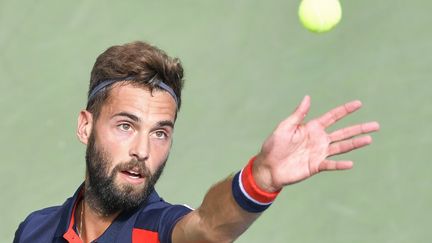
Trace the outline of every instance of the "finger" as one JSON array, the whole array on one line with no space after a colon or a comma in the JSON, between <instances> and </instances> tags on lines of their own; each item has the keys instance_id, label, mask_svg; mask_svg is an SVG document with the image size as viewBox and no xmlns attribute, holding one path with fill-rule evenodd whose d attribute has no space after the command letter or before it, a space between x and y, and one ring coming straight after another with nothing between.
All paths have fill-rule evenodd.
<instances>
[{"instance_id":1,"label":"finger","mask_svg":"<svg viewBox=\"0 0 432 243\"><path fill-rule=\"evenodd\" d=\"M319 123L326 128L330 126L339 120L351 113L359 109L362 105L362 104L359 100L355 100L338 107L326 113L319 118L318 119Z\"/></svg>"},{"instance_id":2,"label":"finger","mask_svg":"<svg viewBox=\"0 0 432 243\"><path fill-rule=\"evenodd\" d=\"M329 135L331 142L334 142L339 141L359 135L368 133L376 131L378 131L380 127L378 122L370 122L369 123L365 123L356 125L338 130L333 132Z\"/></svg>"},{"instance_id":3,"label":"finger","mask_svg":"<svg viewBox=\"0 0 432 243\"><path fill-rule=\"evenodd\" d=\"M372 143L372 137L368 135L367 136L359 137L341 141L330 144L328 152L328 155L331 156L348 152L368 145Z\"/></svg>"},{"instance_id":4,"label":"finger","mask_svg":"<svg viewBox=\"0 0 432 243\"><path fill-rule=\"evenodd\" d=\"M329 171L340 170L344 170L351 169L353 166L353 162L351 161L337 161L329 160L325 160L320 164L319 169L319 171Z\"/></svg>"},{"instance_id":5,"label":"finger","mask_svg":"<svg viewBox=\"0 0 432 243\"><path fill-rule=\"evenodd\" d=\"M296 109L283 123L284 126L295 127L298 125L300 125L303 121L305 117L309 111L310 105L310 96L306 95Z\"/></svg>"}]
</instances>

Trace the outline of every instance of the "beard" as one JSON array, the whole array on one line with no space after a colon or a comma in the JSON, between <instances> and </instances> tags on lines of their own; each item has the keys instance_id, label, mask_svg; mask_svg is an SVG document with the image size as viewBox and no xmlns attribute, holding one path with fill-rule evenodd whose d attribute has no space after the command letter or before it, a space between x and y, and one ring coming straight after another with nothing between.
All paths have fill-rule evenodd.
<instances>
[{"instance_id":1,"label":"beard","mask_svg":"<svg viewBox=\"0 0 432 243\"><path fill-rule=\"evenodd\" d=\"M153 175L146 166L144 162L136 160L131 160L128 162L121 163L115 166L110 173L109 170L113 162L108 153L96 145L95 136L96 130L93 130L89 138L89 142L86 151L87 180L85 184L85 197L87 202L94 210L102 215L107 216L123 210L130 210L135 208L147 200L155 185L162 173L166 163L167 158ZM143 179L145 178L143 185L136 186L129 184L117 185L115 182L116 175L124 171L137 169Z\"/></svg>"}]
</instances>

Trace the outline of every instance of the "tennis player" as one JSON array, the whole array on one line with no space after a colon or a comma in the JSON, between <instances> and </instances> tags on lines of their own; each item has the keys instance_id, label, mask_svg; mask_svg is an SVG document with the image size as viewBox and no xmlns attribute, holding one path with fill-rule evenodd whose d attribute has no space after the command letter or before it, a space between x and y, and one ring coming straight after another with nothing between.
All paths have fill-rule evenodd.
<instances>
[{"instance_id":1,"label":"tennis player","mask_svg":"<svg viewBox=\"0 0 432 243\"><path fill-rule=\"evenodd\" d=\"M205 195L201 206L194 210L182 205L171 204L163 200L155 191L154 186L162 172L170 152L176 118L181 106L181 92L183 85L183 69L179 60L168 56L156 47L143 42L134 42L123 45L110 47L98 57L91 72L87 106L78 114L77 137L86 147L86 169L84 181L63 205L46 208L32 213L19 225L14 238L15 243L38 243L59 242L79 243L86 242L157 243L232 242L245 231L273 202L284 187L299 182L323 171L334 171L352 169L353 161L332 161L331 156L345 153L365 146L373 142L369 133L379 130L378 122L362 123L337 130L329 133L325 130L362 106L361 101L353 101L333 109L321 116L305 122L311 103L309 96L305 96L293 113L280 123L264 142L258 154L252 155L248 163L237 173L215 184Z\"/></svg>"}]
</instances>

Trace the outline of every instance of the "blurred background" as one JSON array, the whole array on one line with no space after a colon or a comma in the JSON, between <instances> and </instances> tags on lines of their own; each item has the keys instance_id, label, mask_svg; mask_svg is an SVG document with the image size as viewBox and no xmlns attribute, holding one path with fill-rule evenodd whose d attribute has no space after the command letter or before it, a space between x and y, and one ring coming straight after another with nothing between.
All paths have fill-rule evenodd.
<instances>
[{"instance_id":1,"label":"blurred background","mask_svg":"<svg viewBox=\"0 0 432 243\"><path fill-rule=\"evenodd\" d=\"M85 148L75 137L77 114L85 104L90 71L97 56L110 46L137 40L145 40L165 50L169 55L180 57L185 68L186 78L182 108L176 126L175 140L168 165L157 187L160 194L169 202L187 204L198 208L206 191L212 184L243 167L251 156L258 152L261 144L278 122L290 114L306 93L312 96L312 106L309 118L317 116L338 105L353 99L363 100L364 108L331 129L359 122L377 120L381 123L381 131L374 135L374 145L343 157L356 161L354 170L334 173L324 173L304 182L285 188L276 202L237 242L300 242L304 243L321 242L431 242L432 193L431 162L428 150L432 148L431 68L432 58L432 2L425 0L341 1L344 12L342 21L332 32L314 35L301 27L297 15L298 1L221 0L217 1L188 0L162 1L129 0L125 1L82 0L74 1L32 0L0 0L0 153L1 157L0 182L0 242L11 242L18 224L32 211L45 207L62 204L73 193L83 180L85 168L84 156Z\"/></svg>"}]
</instances>

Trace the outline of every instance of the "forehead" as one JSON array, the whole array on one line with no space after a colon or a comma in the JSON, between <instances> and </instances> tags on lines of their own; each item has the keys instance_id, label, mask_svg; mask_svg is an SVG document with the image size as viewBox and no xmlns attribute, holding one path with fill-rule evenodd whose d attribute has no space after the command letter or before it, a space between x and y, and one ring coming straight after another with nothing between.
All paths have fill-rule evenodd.
<instances>
[{"instance_id":1,"label":"forehead","mask_svg":"<svg viewBox=\"0 0 432 243\"><path fill-rule=\"evenodd\" d=\"M138 117L143 119L160 120L170 120L174 122L176 113L176 103L169 93L163 90L153 89L151 92L148 87L129 84L124 84L120 83L118 84L114 84L110 90L108 99L106 101L101 110L101 116L111 116L121 112L126 112L131 113Z\"/></svg>"}]
</instances>

